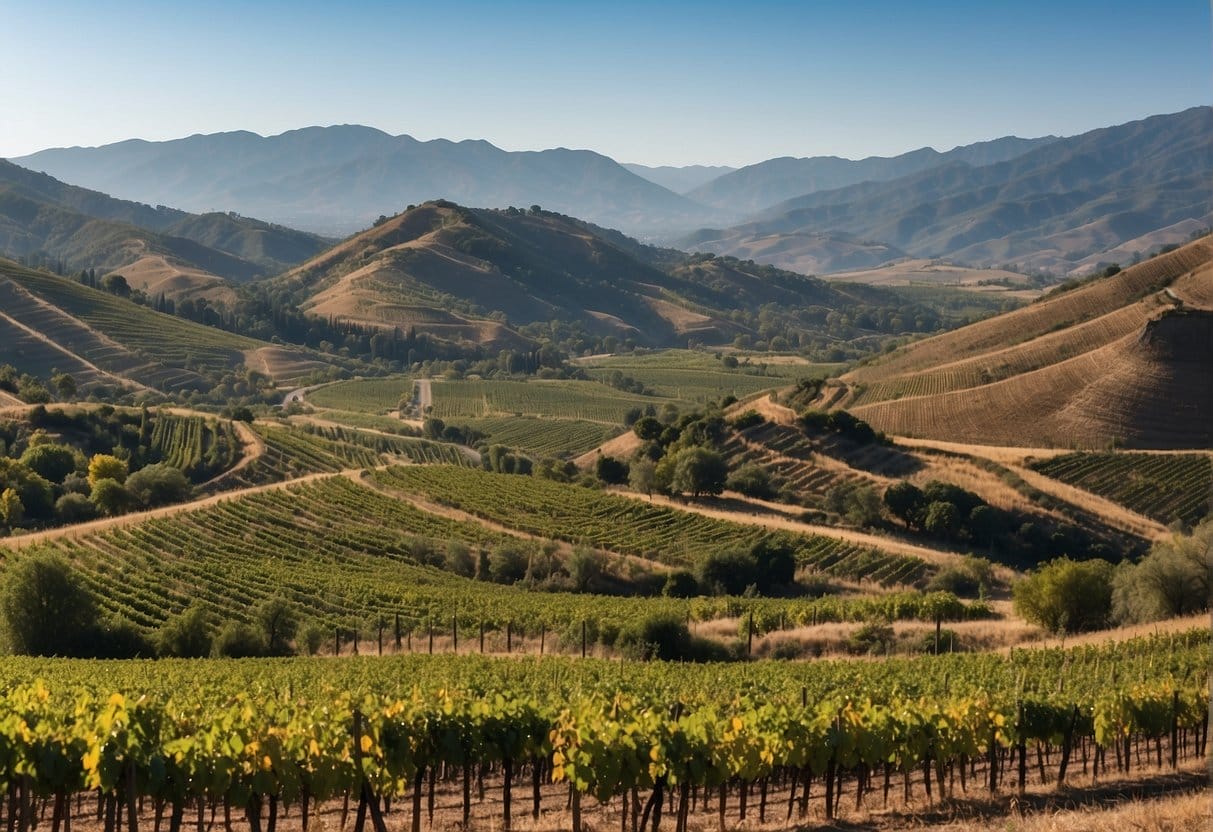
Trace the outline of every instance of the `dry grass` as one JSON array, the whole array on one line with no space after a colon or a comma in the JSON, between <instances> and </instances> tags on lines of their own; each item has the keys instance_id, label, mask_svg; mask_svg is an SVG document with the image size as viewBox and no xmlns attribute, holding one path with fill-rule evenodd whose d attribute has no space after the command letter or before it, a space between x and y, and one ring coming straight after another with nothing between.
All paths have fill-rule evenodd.
<instances>
[{"instance_id":1,"label":"dry grass","mask_svg":"<svg viewBox=\"0 0 1213 832\"><path fill-rule=\"evenodd\" d=\"M1204 344L1208 323L1199 317L1168 314L1179 297L1162 291L1178 279L1184 297L1202 301L1213 294L1213 241L1199 240L1171 253L1017 311L917 343L848 373L843 379L853 387L849 408L878 428L896 434L1005 445L1070 445L1100 447L1117 438L1139 447L1190 447L1207 445L1210 435L1213 381L1208 363L1195 358L1189 344Z\"/></svg>"}]
</instances>

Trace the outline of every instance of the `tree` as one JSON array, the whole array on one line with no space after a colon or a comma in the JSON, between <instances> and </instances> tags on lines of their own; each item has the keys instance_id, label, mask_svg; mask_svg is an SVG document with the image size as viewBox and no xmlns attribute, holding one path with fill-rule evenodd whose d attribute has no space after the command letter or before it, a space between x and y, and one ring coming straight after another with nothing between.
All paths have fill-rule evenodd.
<instances>
[{"instance_id":1,"label":"tree","mask_svg":"<svg viewBox=\"0 0 1213 832\"><path fill-rule=\"evenodd\" d=\"M1175 536L1170 540L1156 543L1148 555L1137 564L1124 563L1117 568L1113 581L1113 614L1118 621L1126 623L1144 622L1207 611L1210 606L1210 591L1213 578L1213 521L1207 521L1195 529L1191 536Z\"/></svg>"},{"instance_id":2,"label":"tree","mask_svg":"<svg viewBox=\"0 0 1213 832\"><path fill-rule=\"evenodd\" d=\"M61 483L70 474L74 473L82 462L79 452L67 445L51 443L28 446L19 461L50 482Z\"/></svg>"},{"instance_id":3,"label":"tree","mask_svg":"<svg viewBox=\"0 0 1213 832\"><path fill-rule=\"evenodd\" d=\"M98 454L93 456L88 465L88 478L90 486L94 487L101 480L107 479L122 483L126 480L129 470L126 462L114 456L106 454Z\"/></svg>"},{"instance_id":4,"label":"tree","mask_svg":"<svg viewBox=\"0 0 1213 832\"><path fill-rule=\"evenodd\" d=\"M24 522L25 514L24 506L18 493L13 488L7 488L0 495L0 522L10 528L18 527Z\"/></svg>"},{"instance_id":5,"label":"tree","mask_svg":"<svg viewBox=\"0 0 1213 832\"><path fill-rule=\"evenodd\" d=\"M675 458L673 477L670 486L674 493L688 493L696 499L704 495L715 495L723 491L728 473L727 464L721 454L702 447L693 447L679 452Z\"/></svg>"},{"instance_id":6,"label":"tree","mask_svg":"<svg viewBox=\"0 0 1213 832\"><path fill-rule=\"evenodd\" d=\"M766 468L757 463L747 463L736 470L727 480L727 487L744 495L760 499L769 499L774 493L770 475Z\"/></svg>"},{"instance_id":7,"label":"tree","mask_svg":"<svg viewBox=\"0 0 1213 832\"><path fill-rule=\"evenodd\" d=\"M960 512L956 505L950 502L940 501L930 502L926 509L923 522L923 528L929 533L942 537L950 537L954 535L960 526Z\"/></svg>"},{"instance_id":8,"label":"tree","mask_svg":"<svg viewBox=\"0 0 1213 832\"><path fill-rule=\"evenodd\" d=\"M127 280L122 274L112 273L103 277L101 281L101 288L107 292L122 297L130 297L131 290Z\"/></svg>"},{"instance_id":9,"label":"tree","mask_svg":"<svg viewBox=\"0 0 1213 832\"><path fill-rule=\"evenodd\" d=\"M29 519L38 519L50 517L54 506L54 493L51 483L20 462L6 457L0 457L0 492L11 488L20 499L24 510L24 516Z\"/></svg>"},{"instance_id":10,"label":"tree","mask_svg":"<svg viewBox=\"0 0 1213 832\"><path fill-rule=\"evenodd\" d=\"M601 552L587 546L576 546L568 562L569 573L574 585L579 592L590 592L600 580L605 572L605 560Z\"/></svg>"},{"instance_id":11,"label":"tree","mask_svg":"<svg viewBox=\"0 0 1213 832\"><path fill-rule=\"evenodd\" d=\"M655 465L650 459L638 459L630 464L628 481L630 487L634 490L645 494L651 498L656 486Z\"/></svg>"},{"instance_id":12,"label":"tree","mask_svg":"<svg viewBox=\"0 0 1213 832\"><path fill-rule=\"evenodd\" d=\"M508 584L516 583L524 578L527 572L529 558L527 552L519 545L507 542L498 545L489 556L489 574L492 580L497 583Z\"/></svg>"},{"instance_id":13,"label":"tree","mask_svg":"<svg viewBox=\"0 0 1213 832\"><path fill-rule=\"evenodd\" d=\"M1064 557L1041 565L1027 577L1012 586L1014 610L1024 618L1052 632L1075 632L1100 628L1107 624L1112 608L1112 565L1104 560L1074 561Z\"/></svg>"},{"instance_id":14,"label":"tree","mask_svg":"<svg viewBox=\"0 0 1213 832\"><path fill-rule=\"evenodd\" d=\"M115 516L128 510L131 504L131 497L124 485L113 479L106 478L97 481L93 486L90 499L100 512L109 516Z\"/></svg>"},{"instance_id":15,"label":"tree","mask_svg":"<svg viewBox=\"0 0 1213 832\"><path fill-rule=\"evenodd\" d=\"M93 642L98 629L98 615L94 599L78 575L64 559L51 555L34 555L19 560L7 570L0 600L0 604L10 648L17 654L76 656L84 655Z\"/></svg>"},{"instance_id":16,"label":"tree","mask_svg":"<svg viewBox=\"0 0 1213 832\"><path fill-rule=\"evenodd\" d=\"M923 492L910 482L900 481L886 489L883 498L884 504L894 516L900 519L909 527L920 527L923 519L921 512L924 502Z\"/></svg>"},{"instance_id":17,"label":"tree","mask_svg":"<svg viewBox=\"0 0 1213 832\"><path fill-rule=\"evenodd\" d=\"M693 573L684 569L676 569L669 572L663 585L662 594L667 597L680 598L691 598L699 594L699 585Z\"/></svg>"},{"instance_id":18,"label":"tree","mask_svg":"<svg viewBox=\"0 0 1213 832\"><path fill-rule=\"evenodd\" d=\"M64 373L57 373L52 375L51 382L55 389L60 400L67 400L75 397L78 389L76 381L70 374Z\"/></svg>"},{"instance_id":19,"label":"tree","mask_svg":"<svg viewBox=\"0 0 1213 832\"><path fill-rule=\"evenodd\" d=\"M629 464L609 455L599 455L596 461L595 472L598 479L607 484L622 484L628 482L629 476Z\"/></svg>"},{"instance_id":20,"label":"tree","mask_svg":"<svg viewBox=\"0 0 1213 832\"><path fill-rule=\"evenodd\" d=\"M212 656L226 658L248 658L264 656L266 652L266 646L260 633L250 625L235 621L229 621L219 632L213 641L212 650Z\"/></svg>"},{"instance_id":21,"label":"tree","mask_svg":"<svg viewBox=\"0 0 1213 832\"><path fill-rule=\"evenodd\" d=\"M69 492L60 497L55 504L55 517L62 522L70 524L90 520L96 516L97 508L89 498L82 494Z\"/></svg>"},{"instance_id":22,"label":"tree","mask_svg":"<svg viewBox=\"0 0 1213 832\"><path fill-rule=\"evenodd\" d=\"M644 416L635 421L632 427L634 434L640 439L644 441L656 441L661 435L664 430L664 426L659 420L652 416Z\"/></svg>"},{"instance_id":23,"label":"tree","mask_svg":"<svg viewBox=\"0 0 1213 832\"><path fill-rule=\"evenodd\" d=\"M266 654L274 656L285 656L291 654L291 642L294 638L298 627L298 618L292 605L283 597L273 597L260 604L253 612L253 617L260 629Z\"/></svg>"},{"instance_id":24,"label":"tree","mask_svg":"<svg viewBox=\"0 0 1213 832\"><path fill-rule=\"evenodd\" d=\"M125 487L133 499L142 507L152 507L182 501L190 494L192 486L181 470L165 463L156 463L145 467L130 475L126 482Z\"/></svg>"},{"instance_id":25,"label":"tree","mask_svg":"<svg viewBox=\"0 0 1213 832\"><path fill-rule=\"evenodd\" d=\"M187 658L203 658L211 654L212 646L210 617L203 605L195 603L176 616L165 622L157 633L157 651L160 656Z\"/></svg>"},{"instance_id":26,"label":"tree","mask_svg":"<svg viewBox=\"0 0 1213 832\"><path fill-rule=\"evenodd\" d=\"M457 575L469 578L475 576L476 562L469 548L460 541L450 540L447 545L445 556L445 566L447 570Z\"/></svg>"}]
</instances>

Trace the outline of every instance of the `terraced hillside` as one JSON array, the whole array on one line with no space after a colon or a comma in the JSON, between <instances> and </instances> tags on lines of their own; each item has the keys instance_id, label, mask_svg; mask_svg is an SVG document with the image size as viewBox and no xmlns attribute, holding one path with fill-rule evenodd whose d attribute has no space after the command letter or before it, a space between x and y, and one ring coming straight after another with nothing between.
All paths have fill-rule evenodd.
<instances>
[{"instance_id":1,"label":"terraced hillside","mask_svg":"<svg viewBox=\"0 0 1213 832\"><path fill-rule=\"evenodd\" d=\"M171 391L208 388L205 374L222 374L236 368L269 347L266 343L161 313L63 277L37 271L0 259L0 326L16 337L18 347L8 359L25 372L44 373L48 366L76 374L85 383L98 382ZM294 364L279 362L287 379L298 368L315 368L304 350L273 348L295 354L300 360ZM255 368L273 369L265 361Z\"/></svg>"},{"instance_id":2,"label":"terraced hillside","mask_svg":"<svg viewBox=\"0 0 1213 832\"><path fill-rule=\"evenodd\" d=\"M1023 309L913 344L843 375L841 387L826 388L833 405L847 408L882 431L903 435L990 444L1101 447L1115 441L1131 447L1152 448L1209 447L1213 442L1213 312L1207 304L1213 289L1213 241L1206 237L1119 273L1048 297Z\"/></svg>"}]
</instances>

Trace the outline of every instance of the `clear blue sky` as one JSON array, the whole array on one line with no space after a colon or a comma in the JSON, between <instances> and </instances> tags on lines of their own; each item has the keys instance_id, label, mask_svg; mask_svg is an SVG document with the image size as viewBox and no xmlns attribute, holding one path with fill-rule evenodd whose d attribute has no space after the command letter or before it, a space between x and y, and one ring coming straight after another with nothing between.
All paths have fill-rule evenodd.
<instances>
[{"instance_id":1,"label":"clear blue sky","mask_svg":"<svg viewBox=\"0 0 1213 832\"><path fill-rule=\"evenodd\" d=\"M618 159L649 164L744 164L780 155L891 155L928 144L939 149L1003 135L1069 134L1213 101L1210 6L1206 0L942 2L899 0L895 2L585 2L309 2L101 2L0 0L0 156L15 156L52 146L95 145L137 136L152 140L239 129L268 134L314 124L359 123L422 138L484 138L506 149L591 148Z\"/></svg>"}]
</instances>

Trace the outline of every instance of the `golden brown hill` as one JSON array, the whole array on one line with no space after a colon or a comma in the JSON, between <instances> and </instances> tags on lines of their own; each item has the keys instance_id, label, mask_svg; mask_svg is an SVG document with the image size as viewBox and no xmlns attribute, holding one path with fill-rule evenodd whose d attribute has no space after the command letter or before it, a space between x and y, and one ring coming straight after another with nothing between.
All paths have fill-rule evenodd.
<instances>
[{"instance_id":1,"label":"golden brown hill","mask_svg":"<svg viewBox=\"0 0 1213 832\"><path fill-rule=\"evenodd\" d=\"M841 379L846 392L830 391L835 406L845 407L880 429L893 434L990 444L1099 447L1115 442L1142 448L1213 447L1213 239L1204 238L1119 273L1046 298L1029 307L910 345L853 371Z\"/></svg>"}]
</instances>

